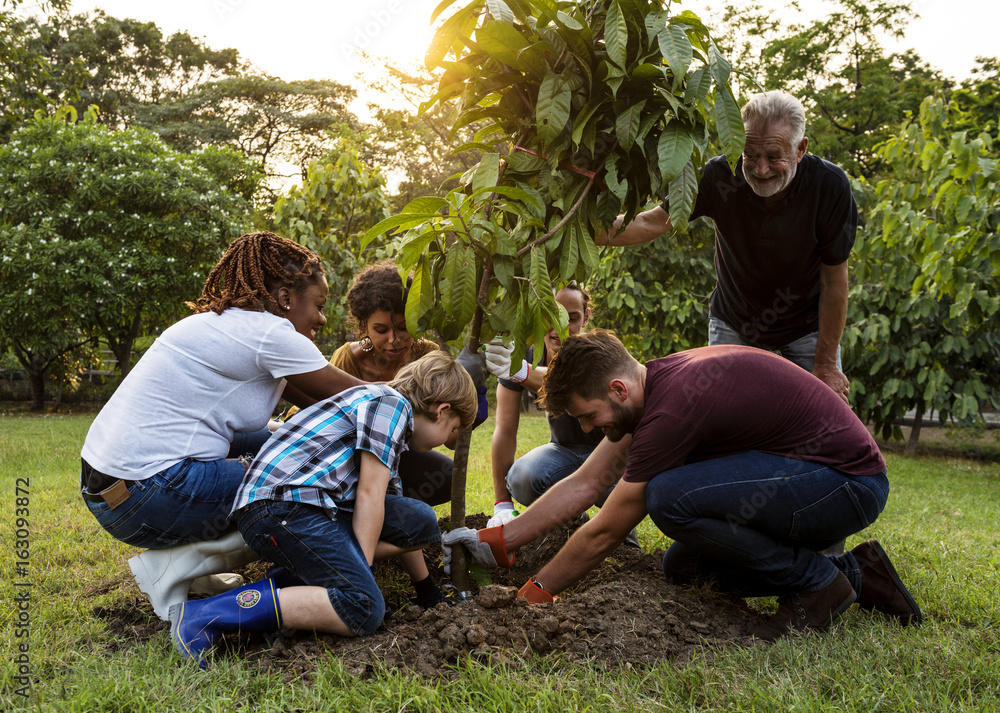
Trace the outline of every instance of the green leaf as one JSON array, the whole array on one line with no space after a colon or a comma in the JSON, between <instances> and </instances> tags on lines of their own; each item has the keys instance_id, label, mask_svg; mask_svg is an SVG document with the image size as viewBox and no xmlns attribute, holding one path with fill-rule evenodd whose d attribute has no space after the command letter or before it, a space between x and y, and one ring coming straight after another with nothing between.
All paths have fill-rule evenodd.
<instances>
[{"instance_id":1,"label":"green leaf","mask_svg":"<svg viewBox=\"0 0 1000 713\"><path fill-rule=\"evenodd\" d=\"M457 242L449 247L443 277L448 283L449 288L446 295L442 293L442 305L457 325L467 325L471 320L475 310L478 288L476 280L478 270L474 251L469 246Z\"/></svg>"},{"instance_id":2,"label":"green leaf","mask_svg":"<svg viewBox=\"0 0 1000 713\"><path fill-rule=\"evenodd\" d=\"M439 212L441 208L446 208L448 204L444 198L435 196L422 196L411 201L402 209L401 214L433 215Z\"/></svg>"},{"instance_id":3,"label":"green leaf","mask_svg":"<svg viewBox=\"0 0 1000 713\"><path fill-rule=\"evenodd\" d=\"M563 282L571 280L575 273L579 259L579 246L577 234L579 231L579 221L571 219L565 227L561 247L561 252L559 268L559 277Z\"/></svg>"},{"instance_id":4,"label":"green leaf","mask_svg":"<svg viewBox=\"0 0 1000 713\"><path fill-rule=\"evenodd\" d=\"M428 254L423 254L413 272L413 279L409 291L406 304L406 321L408 325L417 325L434 304L434 286L431 276Z\"/></svg>"},{"instance_id":5,"label":"green leaf","mask_svg":"<svg viewBox=\"0 0 1000 713\"><path fill-rule=\"evenodd\" d=\"M507 23L513 25L515 21L515 16L506 3L501 0L486 0L486 6L490 15L493 19L502 21Z\"/></svg>"},{"instance_id":6,"label":"green leaf","mask_svg":"<svg viewBox=\"0 0 1000 713\"><path fill-rule=\"evenodd\" d=\"M709 67L713 78L717 86L727 85L731 71L731 65L721 53L713 41L709 46L708 50L709 60Z\"/></svg>"},{"instance_id":7,"label":"green leaf","mask_svg":"<svg viewBox=\"0 0 1000 713\"><path fill-rule=\"evenodd\" d=\"M600 251L594 240L592 231L587 229L583 221L582 217L579 213L575 216L578 224L575 232L577 239L580 258L582 259L588 270L593 271L597 269L600 263Z\"/></svg>"},{"instance_id":8,"label":"green leaf","mask_svg":"<svg viewBox=\"0 0 1000 713\"><path fill-rule=\"evenodd\" d=\"M421 215L403 214L390 217L381 221L367 231L360 241L360 247L363 249L369 245L374 239L390 231L411 228L435 217L438 217L436 213L432 215L425 214Z\"/></svg>"},{"instance_id":9,"label":"green leaf","mask_svg":"<svg viewBox=\"0 0 1000 713\"><path fill-rule=\"evenodd\" d=\"M657 147L658 165L663 183L668 184L676 178L690 159L694 143L689 130L684 126L676 122L670 122L660 134Z\"/></svg>"},{"instance_id":10,"label":"green leaf","mask_svg":"<svg viewBox=\"0 0 1000 713\"><path fill-rule=\"evenodd\" d=\"M519 52L529 46L528 41L511 25L498 20L493 20L485 24L476 31L476 44L494 59L512 67L517 67Z\"/></svg>"},{"instance_id":11,"label":"green leaf","mask_svg":"<svg viewBox=\"0 0 1000 713\"><path fill-rule=\"evenodd\" d=\"M657 33L657 42L664 59L667 63L677 82L684 78L693 59L693 50L686 33L683 28L677 25L668 25Z\"/></svg>"},{"instance_id":12,"label":"green leaf","mask_svg":"<svg viewBox=\"0 0 1000 713\"><path fill-rule=\"evenodd\" d=\"M538 212L544 215L545 208L540 197L535 193L531 193L527 191L516 187L506 186L492 186L483 188L473 192L469 197L470 200L478 198L485 194L494 194L498 196L502 196L523 202L534 208Z\"/></svg>"},{"instance_id":13,"label":"green leaf","mask_svg":"<svg viewBox=\"0 0 1000 713\"><path fill-rule=\"evenodd\" d=\"M572 134L572 140L575 145L579 145L584 129L594 115L608 100L604 98L592 104L588 102L575 118Z\"/></svg>"},{"instance_id":14,"label":"green leaf","mask_svg":"<svg viewBox=\"0 0 1000 713\"><path fill-rule=\"evenodd\" d=\"M498 154L492 153L488 153L483 155L479 165L476 169L472 183L473 190L479 190L485 187L493 187L497 182L499 174L500 158Z\"/></svg>"},{"instance_id":15,"label":"green leaf","mask_svg":"<svg viewBox=\"0 0 1000 713\"><path fill-rule=\"evenodd\" d=\"M562 26L572 31L577 32L584 29L584 25L579 22L570 15L561 10L556 13L557 22Z\"/></svg>"},{"instance_id":16,"label":"green leaf","mask_svg":"<svg viewBox=\"0 0 1000 713\"><path fill-rule=\"evenodd\" d=\"M745 141L745 129L740 110L728 85L723 85L716 90L715 101L716 125L723 148L731 169L735 171L736 164L743 150Z\"/></svg>"},{"instance_id":17,"label":"green leaf","mask_svg":"<svg viewBox=\"0 0 1000 713\"><path fill-rule=\"evenodd\" d=\"M605 20L605 43L608 59L622 71L627 67L627 53L628 33L626 23L618 2L614 1L609 8Z\"/></svg>"},{"instance_id":18,"label":"green leaf","mask_svg":"<svg viewBox=\"0 0 1000 713\"><path fill-rule=\"evenodd\" d=\"M626 110L619 113L616 119L616 136L620 145L627 150L631 149L635 143L638 133L641 120L641 113L645 103L645 99L628 107Z\"/></svg>"},{"instance_id":19,"label":"green leaf","mask_svg":"<svg viewBox=\"0 0 1000 713\"><path fill-rule=\"evenodd\" d=\"M689 218L693 208L698 186L697 173L692 162L688 161L681 172L670 184L668 194L670 202L670 217L672 226L680 232L686 232Z\"/></svg>"},{"instance_id":20,"label":"green leaf","mask_svg":"<svg viewBox=\"0 0 1000 713\"><path fill-rule=\"evenodd\" d=\"M546 144L550 144L556 141L568 122L570 113L572 93L568 85L560 75L549 73L544 78L539 89L538 99L536 109L536 123L539 138Z\"/></svg>"}]
</instances>

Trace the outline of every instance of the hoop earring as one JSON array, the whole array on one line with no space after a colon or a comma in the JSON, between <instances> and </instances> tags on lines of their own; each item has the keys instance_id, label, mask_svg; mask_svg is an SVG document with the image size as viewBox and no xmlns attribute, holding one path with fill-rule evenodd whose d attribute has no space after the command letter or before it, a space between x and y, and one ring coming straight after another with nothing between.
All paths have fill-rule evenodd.
<instances>
[{"instance_id":1,"label":"hoop earring","mask_svg":"<svg viewBox=\"0 0 1000 713\"><path fill-rule=\"evenodd\" d=\"M374 350L374 345L369 335L366 335L359 340L359 345L363 352L369 353Z\"/></svg>"}]
</instances>

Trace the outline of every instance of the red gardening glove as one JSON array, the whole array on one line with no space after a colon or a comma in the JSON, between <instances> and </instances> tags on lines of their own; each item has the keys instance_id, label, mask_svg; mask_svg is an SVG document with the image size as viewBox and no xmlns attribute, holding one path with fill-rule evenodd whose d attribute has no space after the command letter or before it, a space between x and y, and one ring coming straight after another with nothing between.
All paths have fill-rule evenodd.
<instances>
[{"instance_id":1,"label":"red gardening glove","mask_svg":"<svg viewBox=\"0 0 1000 713\"><path fill-rule=\"evenodd\" d=\"M524 598L530 603L534 604L543 603L550 603L558 601L559 597L553 595L547 592L539 586L536 580L532 576L518 592L518 598Z\"/></svg>"}]
</instances>

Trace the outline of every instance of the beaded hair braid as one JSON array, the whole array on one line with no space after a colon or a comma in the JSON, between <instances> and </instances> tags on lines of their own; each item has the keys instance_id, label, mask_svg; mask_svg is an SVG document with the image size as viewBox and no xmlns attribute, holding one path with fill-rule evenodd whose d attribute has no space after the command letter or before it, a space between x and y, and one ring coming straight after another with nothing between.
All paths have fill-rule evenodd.
<instances>
[{"instance_id":1,"label":"beaded hair braid","mask_svg":"<svg viewBox=\"0 0 1000 713\"><path fill-rule=\"evenodd\" d=\"M242 235L231 243L223 256L207 277L202 295L196 303L187 302L188 306L199 313L211 310L219 314L231 307L255 311L279 311L279 305L271 292L283 286L300 293L323 272L319 259L312 251L294 242L267 231Z\"/></svg>"}]
</instances>

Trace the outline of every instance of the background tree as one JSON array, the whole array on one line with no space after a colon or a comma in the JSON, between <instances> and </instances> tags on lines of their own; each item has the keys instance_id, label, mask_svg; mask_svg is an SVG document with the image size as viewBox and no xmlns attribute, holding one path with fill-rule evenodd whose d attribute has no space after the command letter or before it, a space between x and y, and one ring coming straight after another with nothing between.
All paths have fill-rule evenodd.
<instances>
[{"instance_id":1,"label":"background tree","mask_svg":"<svg viewBox=\"0 0 1000 713\"><path fill-rule=\"evenodd\" d=\"M956 129L974 133L985 132L990 134L993 140L993 153L995 157L998 146L998 122L1000 122L1000 60L995 57L978 57L970 78L962 82L961 87L953 92L951 97L955 110L952 119Z\"/></svg>"},{"instance_id":2,"label":"background tree","mask_svg":"<svg viewBox=\"0 0 1000 713\"><path fill-rule=\"evenodd\" d=\"M116 130L138 125L151 128L152 118L147 114L152 107L179 100L205 83L238 73L243 67L236 49L215 50L182 31L166 37L155 23L111 17L100 9L88 14L49 17L43 21L29 20L29 47L59 71L37 87L40 91L58 97L65 91L63 84L70 82L78 83L78 99L72 103L81 114L91 105L98 106L100 122Z\"/></svg>"},{"instance_id":3,"label":"background tree","mask_svg":"<svg viewBox=\"0 0 1000 713\"><path fill-rule=\"evenodd\" d=\"M368 104L374 119L357 139L359 151L366 161L381 167L384 172L402 176L390 199L392 211L398 212L415 197L429 195L443 195L458 185L457 177L477 165L481 151L474 145L476 132L484 126L477 122L451 130L455 120L454 106L438 103L419 112L420 104L433 93L438 80L428 73L408 72L389 64L380 76L368 82L368 89L393 99L393 108L387 108L375 103ZM399 103L405 104L408 108L398 108Z\"/></svg>"},{"instance_id":4,"label":"background tree","mask_svg":"<svg viewBox=\"0 0 1000 713\"><path fill-rule=\"evenodd\" d=\"M133 344L143 331L154 332L186 313L184 301L198 296L206 274L229 242L245 230L250 204L228 184L252 185L254 170L245 158L228 149L210 149L190 155L177 153L144 128L112 133L97 124L93 112L77 125L72 108L55 117L36 119L17 132L0 153L0 323L9 343L46 344L59 332L104 338L126 376L130 367ZM69 318L74 328L57 328L58 320Z\"/></svg>"},{"instance_id":5,"label":"background tree","mask_svg":"<svg viewBox=\"0 0 1000 713\"><path fill-rule=\"evenodd\" d=\"M78 72L74 80L63 82L59 91L53 95L42 90L43 85L60 73L60 69L53 66L31 41L31 21L22 19L15 14L23 0L5 0L0 7L0 140L6 140L12 131L37 110L43 110L53 104L76 100L78 95ZM33 4L42 12L62 13L69 7L69 0L45 0Z\"/></svg>"},{"instance_id":6,"label":"background tree","mask_svg":"<svg viewBox=\"0 0 1000 713\"><path fill-rule=\"evenodd\" d=\"M309 247L322 257L329 279L330 293L327 305L328 329L324 331L323 340L335 348L348 340L348 311L346 296L354 275L361 265L360 238L369 228L389 215L389 203L385 191L385 178L379 170L365 168L353 149L347 149L311 163L302 187L294 186L277 201L274 212L275 229L282 235Z\"/></svg>"},{"instance_id":7,"label":"background tree","mask_svg":"<svg viewBox=\"0 0 1000 713\"><path fill-rule=\"evenodd\" d=\"M307 80L291 82L268 76L245 74L203 84L193 91L176 100L149 108L144 120L171 146L184 151L207 146L226 146L236 149L256 162L259 171L269 178L278 180L299 175L300 169L333 147L336 138L328 133L342 124L352 127L356 125L356 119L346 106L356 95L355 89L331 80Z\"/></svg>"},{"instance_id":8,"label":"background tree","mask_svg":"<svg viewBox=\"0 0 1000 713\"><path fill-rule=\"evenodd\" d=\"M847 329L844 338L845 362L851 365L852 397L861 417L887 436L899 434L892 425L912 408L916 413L910 446L915 446L923 418L936 410L941 420L973 421L986 402L1000 403L1000 278L1000 166L992 155L992 138L985 132L971 140L965 132L953 132L945 102L926 98L917 119L906 122L877 152L892 171L871 190L870 216L855 252Z\"/></svg>"},{"instance_id":9,"label":"background tree","mask_svg":"<svg viewBox=\"0 0 1000 713\"><path fill-rule=\"evenodd\" d=\"M623 211L629 220L652 198L670 195L673 225L684 231L697 189L696 167L703 163L712 127L716 127L726 154L734 164L743 144L743 123L728 84L730 68L696 15L686 12L671 17L659 2L565 3L556 8L541 0L477 0L459 7L440 27L427 53L427 64L444 68L437 93L425 106L456 100L458 116L452 129L483 121L475 139L482 152L480 163L462 176L461 185L443 197L420 197L368 232L363 243L390 229L406 231L395 245L400 272L415 271L406 307L406 322L416 332L432 330L448 341L458 341L471 320L469 348L477 351L480 340L505 331L515 339L514 364L520 361L528 344L539 344L553 323L565 336L567 317L552 295L553 282L587 278L600 260L593 236ZM470 432L465 431L456 450L452 500L452 526L464 524L465 459ZM452 562L458 589L468 588L461 578L464 562Z\"/></svg>"}]
</instances>

